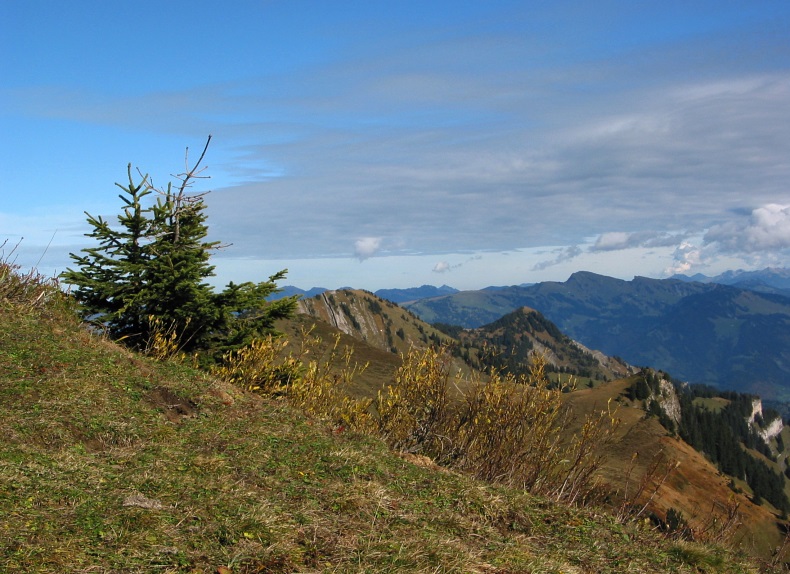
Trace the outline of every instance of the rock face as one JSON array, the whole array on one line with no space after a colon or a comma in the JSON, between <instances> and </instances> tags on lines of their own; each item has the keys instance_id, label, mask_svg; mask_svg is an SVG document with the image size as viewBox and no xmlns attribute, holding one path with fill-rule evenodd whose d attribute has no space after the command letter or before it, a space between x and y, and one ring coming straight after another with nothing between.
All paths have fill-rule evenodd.
<instances>
[{"instance_id":1,"label":"rock face","mask_svg":"<svg viewBox=\"0 0 790 574\"><path fill-rule=\"evenodd\" d=\"M761 399L754 399L752 403L752 412L748 420L749 425L756 430L763 440L767 443L781 433L784 427L780 416L769 421L765 421L763 417L763 407ZM761 426L757 421L758 417L764 421Z\"/></svg>"},{"instance_id":2,"label":"rock face","mask_svg":"<svg viewBox=\"0 0 790 574\"><path fill-rule=\"evenodd\" d=\"M584 352L588 353L603 367L611 371L615 376L624 378L637 373L639 368L629 364L621 359L609 356L600 351L596 350L590 349L577 341L572 340L573 344Z\"/></svg>"},{"instance_id":3,"label":"rock face","mask_svg":"<svg viewBox=\"0 0 790 574\"><path fill-rule=\"evenodd\" d=\"M369 292L358 290L345 289L336 291L327 291L308 299L303 298L298 301L297 312L323 321L346 334L365 342L371 346L398 354L407 353L413 347L423 347L431 341L439 345L447 337L406 310Z\"/></svg>"},{"instance_id":4,"label":"rock face","mask_svg":"<svg viewBox=\"0 0 790 574\"><path fill-rule=\"evenodd\" d=\"M782 418L778 417L768 420L764 420L762 400L755 398L752 402L752 412L747 418L748 425L754 429L766 444L770 444L770 440L778 436L784 429ZM661 379L658 393L654 393L651 398L657 401L665 414L677 424L681 422L682 415L680 403L675 387L669 380Z\"/></svg>"},{"instance_id":5,"label":"rock face","mask_svg":"<svg viewBox=\"0 0 790 574\"><path fill-rule=\"evenodd\" d=\"M678 425L681 423L681 408L679 399L674 385L669 381L665 379L661 379L659 384L660 396L656 397L662 409L666 415Z\"/></svg>"},{"instance_id":6,"label":"rock face","mask_svg":"<svg viewBox=\"0 0 790 574\"><path fill-rule=\"evenodd\" d=\"M351 291L327 291L310 299L301 299L298 303L297 312L320 318L344 333L357 337L372 345L383 348L387 347L387 339L385 325L385 320L382 315L380 307L372 310L369 303L370 298L362 293Z\"/></svg>"}]
</instances>

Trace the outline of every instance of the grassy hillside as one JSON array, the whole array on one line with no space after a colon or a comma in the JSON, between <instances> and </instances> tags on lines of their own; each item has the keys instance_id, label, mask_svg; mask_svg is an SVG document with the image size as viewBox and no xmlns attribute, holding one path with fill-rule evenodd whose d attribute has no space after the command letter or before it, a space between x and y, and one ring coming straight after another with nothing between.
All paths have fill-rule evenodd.
<instances>
[{"instance_id":1,"label":"grassy hillside","mask_svg":"<svg viewBox=\"0 0 790 574\"><path fill-rule=\"evenodd\" d=\"M0 300L0 492L0 572L477 572L753 572L757 569L743 558L718 547L667 540L641 522L619 523L603 513L560 506L516 491L488 486L460 475L439 470L422 458L392 455L376 438L337 432L292 410L287 404L245 393L180 364L153 362L92 335L51 302L34 308L30 300Z\"/></svg>"}]
</instances>

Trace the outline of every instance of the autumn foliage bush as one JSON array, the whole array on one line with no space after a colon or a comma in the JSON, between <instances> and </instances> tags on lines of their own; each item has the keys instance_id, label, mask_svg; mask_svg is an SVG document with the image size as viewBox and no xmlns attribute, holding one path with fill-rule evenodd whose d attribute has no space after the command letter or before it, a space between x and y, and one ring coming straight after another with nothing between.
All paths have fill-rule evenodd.
<instances>
[{"instance_id":1,"label":"autumn foliage bush","mask_svg":"<svg viewBox=\"0 0 790 574\"><path fill-rule=\"evenodd\" d=\"M270 397L283 397L310 416L326 420L338 428L351 428L362 431L372 429L372 419L369 412L370 400L351 398L348 393L348 386L360 368L352 361L353 351L349 348L340 349L339 337L335 337L327 352L321 351L322 339L308 332L302 334L300 348L292 348L287 338L271 335L254 341L248 346L226 353L220 365L213 369L214 374L247 390Z\"/></svg>"},{"instance_id":2,"label":"autumn foliage bush","mask_svg":"<svg viewBox=\"0 0 790 574\"><path fill-rule=\"evenodd\" d=\"M552 384L546 375L546 360L535 354L528 376L515 376L494 370L486 376L472 375L471 381L451 372L450 353L438 348L414 349L407 354L390 384L380 390L375 400L351 398L346 391L357 370L350 349L340 349L337 338L328 352L318 353L320 338L305 336L300 349L291 349L285 338L269 337L258 340L248 347L227 353L216 374L249 390L272 397L283 396L311 416L329 421L334 427L378 434L395 450L428 456L440 464L463 471L486 481L504 484L572 503L584 503L595 490L594 474L602 462L603 448L613 435L618 420L608 410L588 416L575 434L568 431L572 414L562 401L565 387Z\"/></svg>"},{"instance_id":3,"label":"autumn foliage bush","mask_svg":"<svg viewBox=\"0 0 790 574\"><path fill-rule=\"evenodd\" d=\"M528 376L516 376L493 370L487 377L475 376L465 385L450 374L448 354L438 348L410 351L391 385L381 391L375 404L378 415L379 433L395 448L429 456L438 462L465 471L486 481L501 483L573 503L583 502L594 493L594 473L602 462L603 448L612 437L618 421L608 409L587 417L577 432L571 434L568 430L572 414L563 403L563 386L552 385L545 373L546 361L541 355L535 355ZM468 388L457 402L448 400L451 383L457 388Z\"/></svg>"},{"instance_id":4,"label":"autumn foliage bush","mask_svg":"<svg viewBox=\"0 0 790 574\"><path fill-rule=\"evenodd\" d=\"M404 359L391 384L379 391L375 406L379 432L395 450L408 452L429 454L435 458L445 463L452 455L453 447L445 438L445 434L453 422L448 397L450 378L448 354L429 350L422 351L412 350Z\"/></svg>"}]
</instances>

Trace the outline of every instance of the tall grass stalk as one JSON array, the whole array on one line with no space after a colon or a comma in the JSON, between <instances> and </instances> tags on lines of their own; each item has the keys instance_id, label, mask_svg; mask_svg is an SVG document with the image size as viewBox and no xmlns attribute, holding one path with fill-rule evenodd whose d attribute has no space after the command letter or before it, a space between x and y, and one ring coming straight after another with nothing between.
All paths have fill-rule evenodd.
<instances>
[{"instance_id":1,"label":"tall grass stalk","mask_svg":"<svg viewBox=\"0 0 790 574\"><path fill-rule=\"evenodd\" d=\"M46 277L34 269L23 272L21 266L15 263L13 255L18 247L18 244L13 247L8 254L3 253L7 243L7 239L0 244L0 302L6 302L18 306L30 308L43 308L55 298L62 296L57 279L53 277Z\"/></svg>"}]
</instances>

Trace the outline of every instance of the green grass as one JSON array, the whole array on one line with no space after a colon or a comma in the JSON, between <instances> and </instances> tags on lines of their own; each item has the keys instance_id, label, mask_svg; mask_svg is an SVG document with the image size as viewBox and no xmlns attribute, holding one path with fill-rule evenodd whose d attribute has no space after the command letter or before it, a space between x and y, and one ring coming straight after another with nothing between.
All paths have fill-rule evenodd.
<instances>
[{"instance_id":1,"label":"green grass","mask_svg":"<svg viewBox=\"0 0 790 574\"><path fill-rule=\"evenodd\" d=\"M719 412L732 401L721 397L697 397L692 401L696 405L705 408L715 413Z\"/></svg>"},{"instance_id":2,"label":"green grass","mask_svg":"<svg viewBox=\"0 0 790 574\"><path fill-rule=\"evenodd\" d=\"M284 403L245 393L180 364L153 362L92 335L57 308L38 309L0 301L0 572L217 572L223 566L235 573L318 572L468 572L509 574L523 572L756 572L746 559L714 546L672 543L640 523L619 524L603 512L567 508L514 490L493 487L428 465L417 465L388 451L383 442L368 436L334 432L319 422L309 420Z\"/></svg>"}]
</instances>

